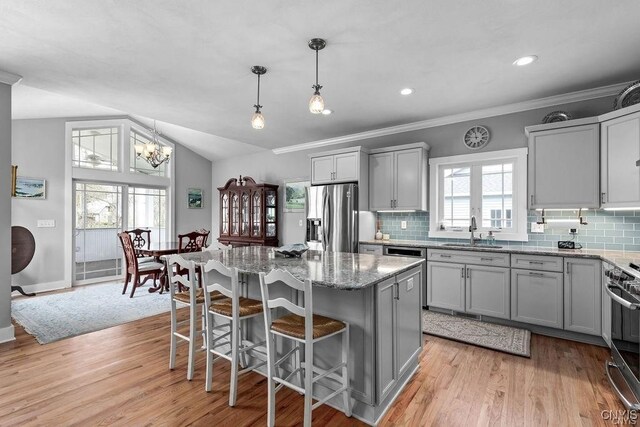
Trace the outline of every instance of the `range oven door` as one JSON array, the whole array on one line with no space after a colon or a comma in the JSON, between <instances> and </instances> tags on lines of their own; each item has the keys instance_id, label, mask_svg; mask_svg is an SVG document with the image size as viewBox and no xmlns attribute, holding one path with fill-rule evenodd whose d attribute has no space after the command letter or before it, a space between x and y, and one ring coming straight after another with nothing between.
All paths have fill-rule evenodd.
<instances>
[{"instance_id":1,"label":"range oven door","mask_svg":"<svg viewBox=\"0 0 640 427\"><path fill-rule=\"evenodd\" d=\"M622 287L606 279L604 288L611 300L611 348L613 361L606 364L607 374L613 388L628 409L640 409L638 401L640 397L640 303L638 296L630 293Z\"/></svg>"}]
</instances>

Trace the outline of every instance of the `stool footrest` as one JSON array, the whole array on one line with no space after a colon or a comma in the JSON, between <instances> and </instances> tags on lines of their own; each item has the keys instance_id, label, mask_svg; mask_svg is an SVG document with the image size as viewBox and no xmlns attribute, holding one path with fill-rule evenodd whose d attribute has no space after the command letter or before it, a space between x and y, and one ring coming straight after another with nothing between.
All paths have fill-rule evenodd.
<instances>
[{"instance_id":1,"label":"stool footrest","mask_svg":"<svg viewBox=\"0 0 640 427\"><path fill-rule=\"evenodd\" d=\"M319 406L323 404L332 398L343 392L349 388L347 387L342 387L325 397L321 400L312 405L312 410L316 409Z\"/></svg>"}]
</instances>

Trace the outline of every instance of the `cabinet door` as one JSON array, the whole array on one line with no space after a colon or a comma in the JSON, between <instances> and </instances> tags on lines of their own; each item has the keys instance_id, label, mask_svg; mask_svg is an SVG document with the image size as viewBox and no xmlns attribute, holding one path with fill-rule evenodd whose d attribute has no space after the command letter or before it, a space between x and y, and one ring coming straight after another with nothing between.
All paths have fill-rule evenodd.
<instances>
[{"instance_id":1,"label":"cabinet door","mask_svg":"<svg viewBox=\"0 0 640 427\"><path fill-rule=\"evenodd\" d=\"M334 156L327 156L315 157L311 159L311 184L323 184L332 182L333 175L334 169Z\"/></svg>"},{"instance_id":2,"label":"cabinet door","mask_svg":"<svg viewBox=\"0 0 640 427\"><path fill-rule=\"evenodd\" d=\"M485 266L473 266L467 265L466 270L466 312L506 319L510 318L510 272L509 268Z\"/></svg>"},{"instance_id":3,"label":"cabinet door","mask_svg":"<svg viewBox=\"0 0 640 427\"><path fill-rule=\"evenodd\" d=\"M564 329L594 335L601 335L601 264L599 260L575 258L565 258L564 287Z\"/></svg>"},{"instance_id":4,"label":"cabinet door","mask_svg":"<svg viewBox=\"0 0 640 427\"><path fill-rule=\"evenodd\" d=\"M640 112L601 123L601 177L602 207L637 207L640 202L640 169L636 165L636 161L640 159Z\"/></svg>"},{"instance_id":5,"label":"cabinet door","mask_svg":"<svg viewBox=\"0 0 640 427\"><path fill-rule=\"evenodd\" d=\"M412 357L422 346L422 305L420 302L422 279L422 269L419 268L398 276L397 281L397 305L396 309L397 317L397 354L398 378L403 375L410 364Z\"/></svg>"},{"instance_id":6,"label":"cabinet door","mask_svg":"<svg viewBox=\"0 0 640 427\"><path fill-rule=\"evenodd\" d=\"M426 175L421 172L423 160L421 147L416 149L402 150L394 153L394 179L395 209L412 209L419 210L423 209L422 202L422 192L426 187L426 183L421 180L426 179Z\"/></svg>"},{"instance_id":7,"label":"cabinet door","mask_svg":"<svg viewBox=\"0 0 640 427\"><path fill-rule=\"evenodd\" d=\"M532 132L529 137L529 180L528 178L530 208L596 208L600 206L599 177L600 154L599 139L599 124L594 124L544 131Z\"/></svg>"},{"instance_id":8,"label":"cabinet door","mask_svg":"<svg viewBox=\"0 0 640 427\"><path fill-rule=\"evenodd\" d=\"M529 270L511 269L511 320L562 329L563 325L563 272L546 272Z\"/></svg>"},{"instance_id":9,"label":"cabinet door","mask_svg":"<svg viewBox=\"0 0 640 427\"><path fill-rule=\"evenodd\" d=\"M352 152L348 153L334 155L334 181L339 182L350 182L359 180L359 152Z\"/></svg>"},{"instance_id":10,"label":"cabinet door","mask_svg":"<svg viewBox=\"0 0 640 427\"><path fill-rule=\"evenodd\" d=\"M465 308L465 266L464 264L433 262L427 262L427 304L434 307L464 312Z\"/></svg>"},{"instance_id":11,"label":"cabinet door","mask_svg":"<svg viewBox=\"0 0 640 427\"><path fill-rule=\"evenodd\" d=\"M383 255L383 246L381 245L375 245L359 244L359 253L363 254L382 255Z\"/></svg>"},{"instance_id":12,"label":"cabinet door","mask_svg":"<svg viewBox=\"0 0 640 427\"><path fill-rule=\"evenodd\" d=\"M393 167L394 157L392 152L384 152L386 153L371 154L369 157L369 210L373 211L382 210L388 210L392 208L394 181Z\"/></svg>"},{"instance_id":13,"label":"cabinet door","mask_svg":"<svg viewBox=\"0 0 640 427\"><path fill-rule=\"evenodd\" d=\"M376 304L376 311L377 315L376 319L377 339L376 349L377 355L377 385L376 383L378 402L381 402L389 393L394 387L397 380L397 364L395 351L396 345L396 308L395 299L396 291L395 278L391 278L377 285Z\"/></svg>"}]
</instances>

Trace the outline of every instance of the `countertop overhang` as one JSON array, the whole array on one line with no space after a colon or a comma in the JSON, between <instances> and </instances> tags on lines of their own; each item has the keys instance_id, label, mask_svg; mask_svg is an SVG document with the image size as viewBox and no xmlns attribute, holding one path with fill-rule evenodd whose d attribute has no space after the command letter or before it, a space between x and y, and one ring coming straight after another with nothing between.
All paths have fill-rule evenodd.
<instances>
[{"instance_id":1,"label":"countertop overhang","mask_svg":"<svg viewBox=\"0 0 640 427\"><path fill-rule=\"evenodd\" d=\"M640 279L640 272L629 267L629 263L640 265L640 252L632 251L623 251L588 249L561 249L549 247L515 247L511 246L493 247L461 246L445 246L448 242L429 240L368 240L359 242L362 244L367 244L389 246L414 247L433 249L441 249L461 251L470 251L538 255L557 256L566 257L599 259L630 274L639 279Z\"/></svg>"},{"instance_id":2,"label":"countertop overhang","mask_svg":"<svg viewBox=\"0 0 640 427\"><path fill-rule=\"evenodd\" d=\"M228 250L215 250L180 254L183 258L193 261L199 265L205 264L208 260L215 259L230 268L237 268L240 273L257 274L262 272L267 273L274 269L284 269L300 280L311 278L313 285L343 290L359 290L367 288L424 263L423 259L415 258L336 252L326 252L310 250L305 253L299 258L288 258L276 253L273 247L241 247Z\"/></svg>"}]
</instances>

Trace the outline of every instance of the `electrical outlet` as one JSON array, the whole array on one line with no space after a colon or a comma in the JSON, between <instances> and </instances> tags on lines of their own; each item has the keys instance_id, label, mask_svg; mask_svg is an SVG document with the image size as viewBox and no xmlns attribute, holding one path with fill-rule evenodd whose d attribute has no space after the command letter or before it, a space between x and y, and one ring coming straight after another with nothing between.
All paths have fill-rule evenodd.
<instances>
[{"instance_id":1,"label":"electrical outlet","mask_svg":"<svg viewBox=\"0 0 640 427\"><path fill-rule=\"evenodd\" d=\"M54 228L55 226L55 220L38 220L37 223L37 227L40 228Z\"/></svg>"},{"instance_id":2,"label":"electrical outlet","mask_svg":"<svg viewBox=\"0 0 640 427\"><path fill-rule=\"evenodd\" d=\"M299 220L299 226L302 227L303 227L303 220Z\"/></svg>"},{"instance_id":3,"label":"electrical outlet","mask_svg":"<svg viewBox=\"0 0 640 427\"><path fill-rule=\"evenodd\" d=\"M401 221L401 229L403 229L403 230L407 228L407 221Z\"/></svg>"},{"instance_id":4,"label":"electrical outlet","mask_svg":"<svg viewBox=\"0 0 640 427\"><path fill-rule=\"evenodd\" d=\"M409 291L413 289L414 285L414 280L413 278L409 278L407 281L406 287L406 291Z\"/></svg>"},{"instance_id":5,"label":"electrical outlet","mask_svg":"<svg viewBox=\"0 0 640 427\"><path fill-rule=\"evenodd\" d=\"M531 233L544 233L544 224L539 224L536 222L531 222Z\"/></svg>"}]
</instances>

